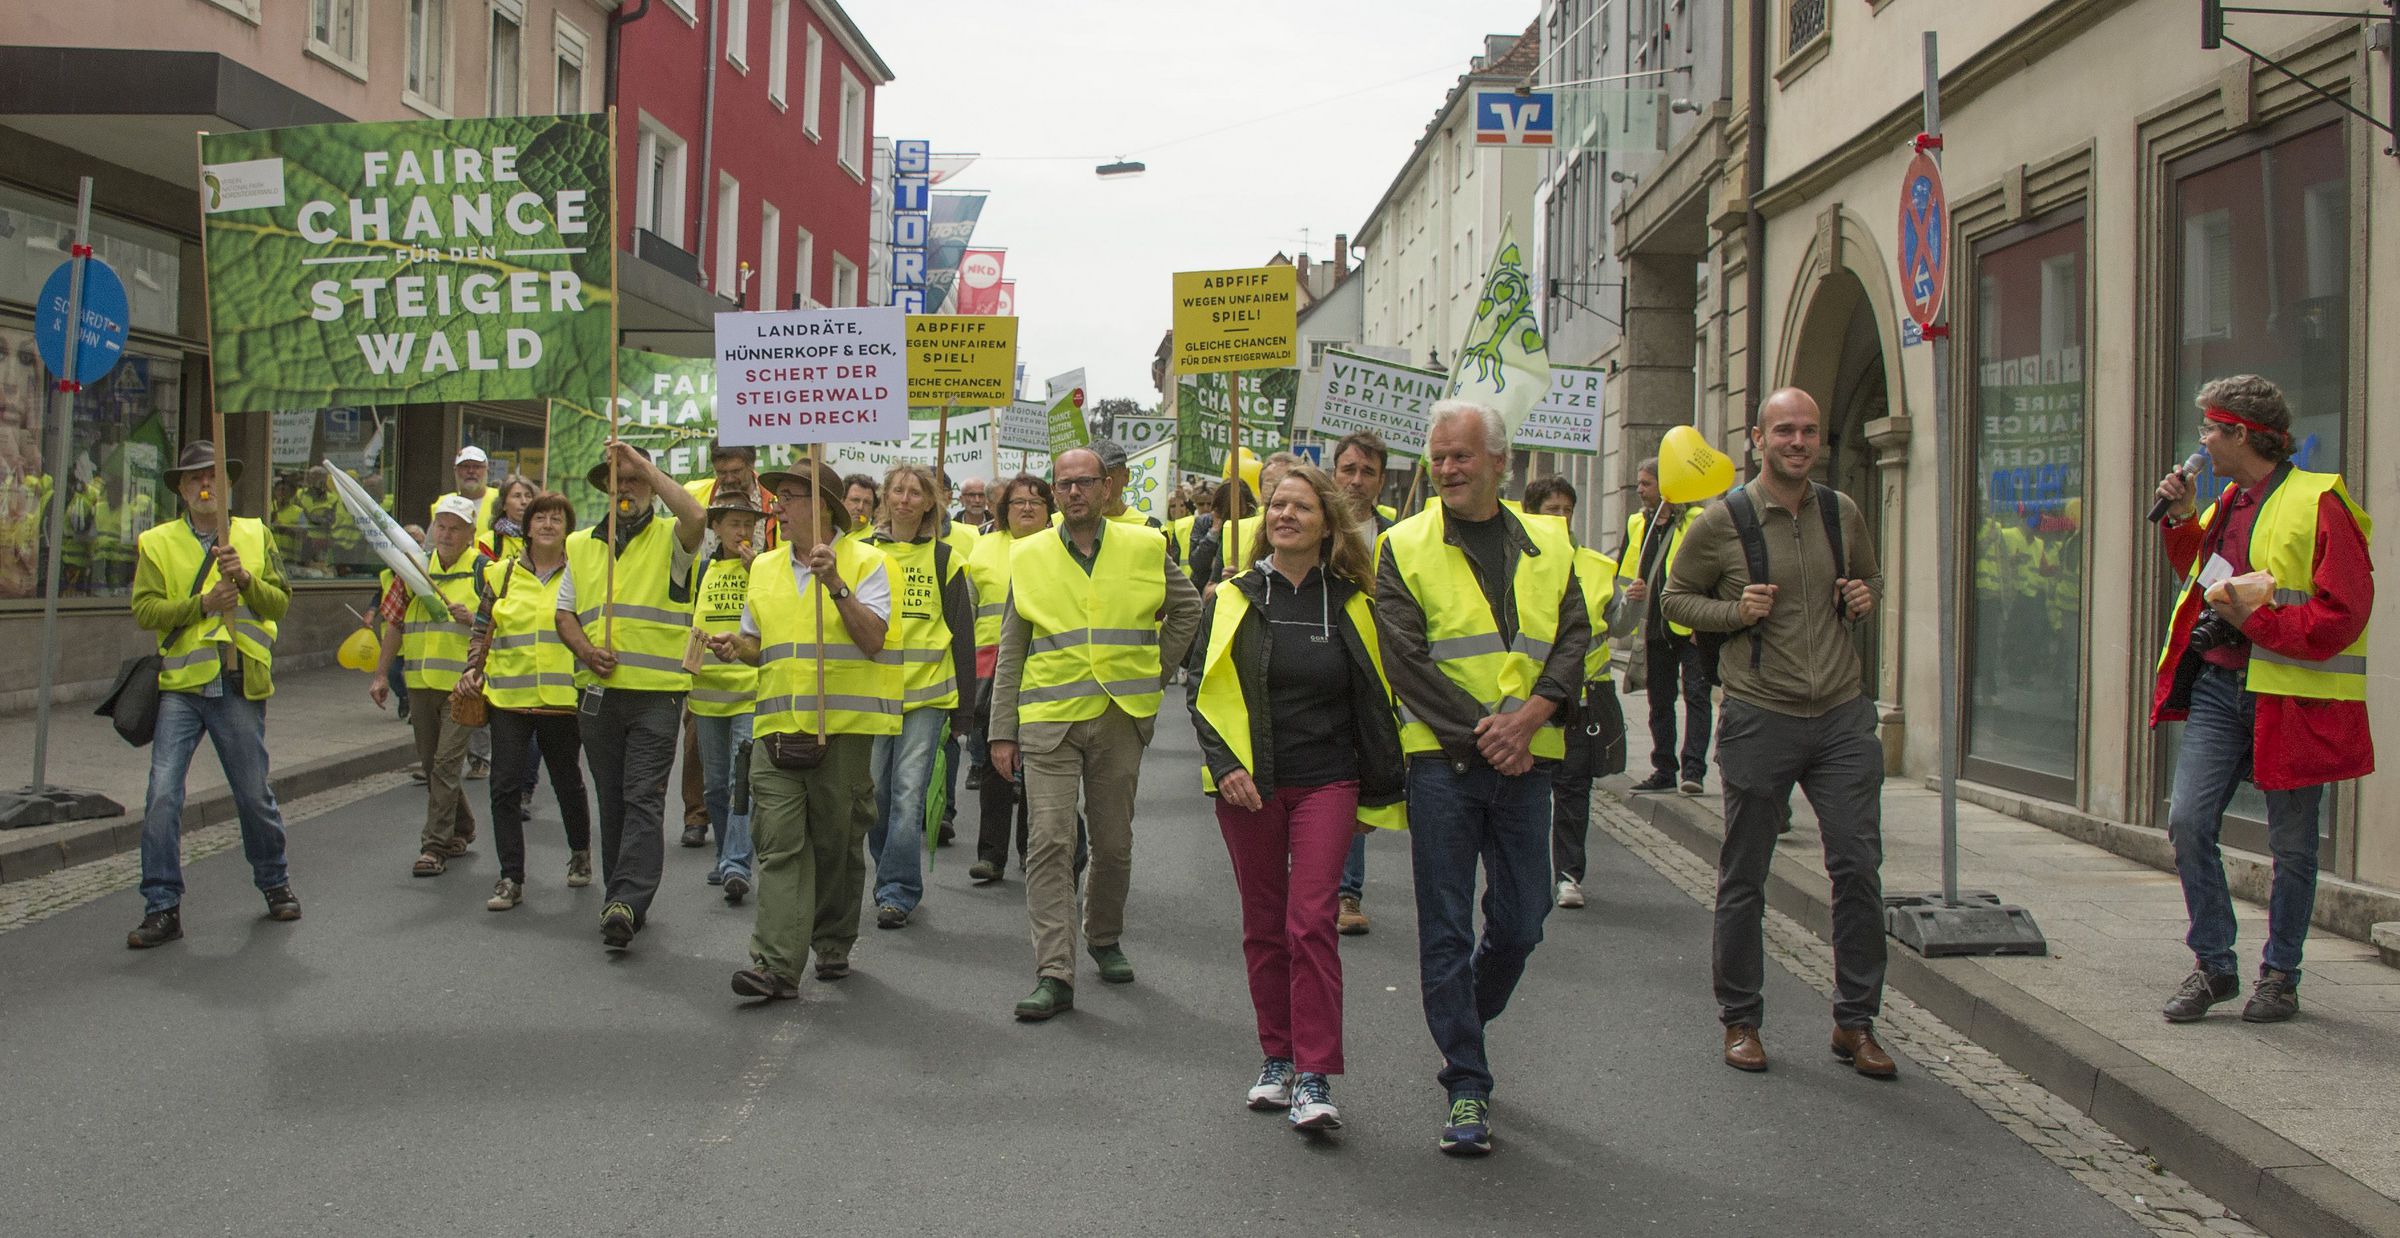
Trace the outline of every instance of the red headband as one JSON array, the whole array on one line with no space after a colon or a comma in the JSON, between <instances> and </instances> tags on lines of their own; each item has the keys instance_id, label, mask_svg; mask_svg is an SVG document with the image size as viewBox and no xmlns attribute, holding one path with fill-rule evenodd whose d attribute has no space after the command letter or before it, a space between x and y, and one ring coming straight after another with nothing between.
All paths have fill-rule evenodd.
<instances>
[{"instance_id":1,"label":"red headband","mask_svg":"<svg viewBox=\"0 0 2400 1238\"><path fill-rule=\"evenodd\" d=\"M2279 433L2272 428L2220 407L2210 406L2204 409L2204 418L2209 421L2221 424L2238 426L2250 431L2269 434Z\"/></svg>"}]
</instances>

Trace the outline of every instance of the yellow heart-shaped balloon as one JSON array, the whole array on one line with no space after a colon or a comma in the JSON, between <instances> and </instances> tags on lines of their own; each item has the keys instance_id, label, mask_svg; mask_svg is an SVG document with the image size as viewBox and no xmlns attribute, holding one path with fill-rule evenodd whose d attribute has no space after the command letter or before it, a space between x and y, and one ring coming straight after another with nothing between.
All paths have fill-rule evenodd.
<instances>
[{"instance_id":1,"label":"yellow heart-shaped balloon","mask_svg":"<svg viewBox=\"0 0 2400 1238\"><path fill-rule=\"evenodd\" d=\"M362 672L371 672L375 670L381 645L374 632L362 626L343 641L337 652L337 661L340 666Z\"/></svg>"},{"instance_id":2,"label":"yellow heart-shaped balloon","mask_svg":"<svg viewBox=\"0 0 2400 1238\"><path fill-rule=\"evenodd\" d=\"M1667 501L1680 504L1703 501L1724 493L1735 483L1735 467L1731 458L1718 451L1691 425L1672 427L1663 437L1659 453L1659 485L1661 494Z\"/></svg>"}]
</instances>

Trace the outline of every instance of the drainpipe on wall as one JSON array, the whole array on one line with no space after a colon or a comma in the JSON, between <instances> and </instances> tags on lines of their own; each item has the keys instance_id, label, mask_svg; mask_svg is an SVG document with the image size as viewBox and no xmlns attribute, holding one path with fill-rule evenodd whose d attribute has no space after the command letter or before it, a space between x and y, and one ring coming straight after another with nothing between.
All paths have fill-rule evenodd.
<instances>
[{"instance_id":1,"label":"drainpipe on wall","mask_svg":"<svg viewBox=\"0 0 2400 1238\"><path fill-rule=\"evenodd\" d=\"M1746 105L1745 275L1747 306L1745 316L1745 427L1756 428L1758 408L1763 399L1766 296L1765 221L1757 201L1766 175L1766 121L1767 59L1770 47L1771 4L1766 0L1750 0L1748 94ZM1746 446L1745 455L1754 469L1755 453Z\"/></svg>"},{"instance_id":2,"label":"drainpipe on wall","mask_svg":"<svg viewBox=\"0 0 2400 1238\"><path fill-rule=\"evenodd\" d=\"M700 200L694 254L700 265L703 285L722 297L722 290L713 287L714 266L707 261L713 210L714 185L717 175L713 160L714 103L717 91L721 16L725 0L716 0L710 7L705 65L701 152Z\"/></svg>"},{"instance_id":3,"label":"drainpipe on wall","mask_svg":"<svg viewBox=\"0 0 2400 1238\"><path fill-rule=\"evenodd\" d=\"M645 16L650 6L650 0L639 0L638 4L629 12L621 8L611 13L608 19L605 48L604 89L604 106L612 108L617 104L619 92L618 76L621 58L621 32L623 27Z\"/></svg>"}]
</instances>

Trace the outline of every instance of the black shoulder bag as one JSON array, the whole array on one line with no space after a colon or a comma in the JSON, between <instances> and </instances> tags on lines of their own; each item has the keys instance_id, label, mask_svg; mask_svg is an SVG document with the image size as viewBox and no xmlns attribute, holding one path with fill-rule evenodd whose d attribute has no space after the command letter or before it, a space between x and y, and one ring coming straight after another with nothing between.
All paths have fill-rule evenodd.
<instances>
[{"instance_id":1,"label":"black shoulder bag","mask_svg":"<svg viewBox=\"0 0 2400 1238\"><path fill-rule=\"evenodd\" d=\"M180 625L161 636L155 650L123 660L110 691L94 711L95 716L110 717L114 729L127 743L138 748L153 742L158 714L160 690L159 680L163 667L162 651L173 645L186 625ZM204 552L201 566L188 589L195 597L214 562L213 557Z\"/></svg>"}]
</instances>

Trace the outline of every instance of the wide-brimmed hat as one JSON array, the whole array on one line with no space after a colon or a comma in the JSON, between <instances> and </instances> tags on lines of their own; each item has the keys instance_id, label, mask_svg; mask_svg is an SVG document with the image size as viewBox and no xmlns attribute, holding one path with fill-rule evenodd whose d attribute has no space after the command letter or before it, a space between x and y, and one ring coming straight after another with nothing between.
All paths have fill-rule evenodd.
<instances>
[{"instance_id":1,"label":"wide-brimmed hat","mask_svg":"<svg viewBox=\"0 0 2400 1238\"><path fill-rule=\"evenodd\" d=\"M218 464L216 447L211 440L193 440L185 443L174 466L164 471L172 484L176 484L175 479L182 473L214 469ZM229 484L238 482L242 474L242 461L229 459L223 463Z\"/></svg>"},{"instance_id":2,"label":"wide-brimmed hat","mask_svg":"<svg viewBox=\"0 0 2400 1238\"><path fill-rule=\"evenodd\" d=\"M742 514L765 515L764 510L746 494L737 489L718 486L706 509L705 518L712 521L721 515L732 514Z\"/></svg>"},{"instance_id":3,"label":"wide-brimmed hat","mask_svg":"<svg viewBox=\"0 0 2400 1238\"><path fill-rule=\"evenodd\" d=\"M600 463L594 465L585 475L585 480L589 486L605 495L611 493L609 470L609 462L604 458ZM630 475L629 471L620 469L620 476Z\"/></svg>"},{"instance_id":4,"label":"wide-brimmed hat","mask_svg":"<svg viewBox=\"0 0 2400 1238\"><path fill-rule=\"evenodd\" d=\"M808 473L792 471L770 471L759 474L758 483L762 494L773 495L784 482L793 481L812 485L812 495L818 497L835 521L837 531L848 532L851 526L851 517L841 497L845 492L845 485L839 473L827 464L820 462L815 465L814 483Z\"/></svg>"}]
</instances>

